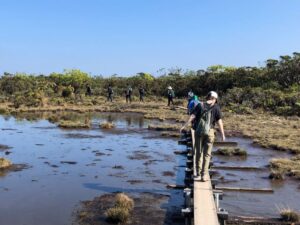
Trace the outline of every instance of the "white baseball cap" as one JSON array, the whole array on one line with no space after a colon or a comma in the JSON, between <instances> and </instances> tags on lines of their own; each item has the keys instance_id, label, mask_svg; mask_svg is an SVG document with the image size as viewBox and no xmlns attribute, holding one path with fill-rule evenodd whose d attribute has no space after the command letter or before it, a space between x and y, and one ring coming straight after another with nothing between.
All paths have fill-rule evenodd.
<instances>
[{"instance_id":1,"label":"white baseball cap","mask_svg":"<svg viewBox=\"0 0 300 225\"><path fill-rule=\"evenodd\" d=\"M210 91L207 96L210 97L215 97L213 98L218 99L218 94L214 91Z\"/></svg>"}]
</instances>

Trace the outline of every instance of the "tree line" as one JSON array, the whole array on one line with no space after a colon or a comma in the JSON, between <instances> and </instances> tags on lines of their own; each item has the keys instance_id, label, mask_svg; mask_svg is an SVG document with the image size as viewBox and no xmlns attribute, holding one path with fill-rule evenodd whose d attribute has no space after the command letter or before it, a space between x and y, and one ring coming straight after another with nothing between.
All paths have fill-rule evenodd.
<instances>
[{"instance_id":1,"label":"tree line","mask_svg":"<svg viewBox=\"0 0 300 225\"><path fill-rule=\"evenodd\" d=\"M254 109L259 108L276 112L277 114L288 115L300 115L300 87L300 53L295 52L291 55L280 56L278 59L267 59L263 67L228 67L220 65L211 66L204 70L193 71L193 70L172 69L163 73L162 75L155 77L148 73L142 72L130 77L125 77L114 75L109 77L97 76L92 76L80 70L75 69L71 70L66 70L62 73L52 73L48 75L33 75L21 73L12 74L5 72L0 79L0 93L3 98L24 98L29 97L38 99L43 97L47 97L51 98L58 97L68 98L72 95L84 95L87 85L91 88L94 96L107 95L107 86L112 85L115 95L123 95L125 89L129 84L133 89L133 94L138 94L138 88L143 87L147 95L162 96L166 96L167 86L172 86L175 91L175 95L180 98L185 97L191 88L198 96L204 96L208 91L213 90L217 91L221 97L221 101L223 105L234 111L249 113Z\"/></svg>"}]
</instances>

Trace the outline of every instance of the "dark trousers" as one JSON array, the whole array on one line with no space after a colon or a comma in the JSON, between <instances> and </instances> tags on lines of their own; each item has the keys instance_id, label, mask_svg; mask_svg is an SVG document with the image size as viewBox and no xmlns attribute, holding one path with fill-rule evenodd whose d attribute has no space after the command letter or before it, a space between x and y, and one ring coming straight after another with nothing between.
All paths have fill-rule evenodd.
<instances>
[{"instance_id":1,"label":"dark trousers","mask_svg":"<svg viewBox=\"0 0 300 225\"><path fill-rule=\"evenodd\" d=\"M113 99L113 95L112 94L108 94L107 101L111 101L112 103Z\"/></svg>"},{"instance_id":2,"label":"dark trousers","mask_svg":"<svg viewBox=\"0 0 300 225\"><path fill-rule=\"evenodd\" d=\"M173 97L172 96L168 96L168 105L169 107L171 102L174 106Z\"/></svg>"},{"instance_id":3,"label":"dark trousers","mask_svg":"<svg viewBox=\"0 0 300 225\"><path fill-rule=\"evenodd\" d=\"M140 94L140 102L144 102L144 95L142 94Z\"/></svg>"},{"instance_id":4,"label":"dark trousers","mask_svg":"<svg viewBox=\"0 0 300 225\"><path fill-rule=\"evenodd\" d=\"M130 102L131 104L132 98L131 100L131 95L126 95L126 103Z\"/></svg>"}]
</instances>

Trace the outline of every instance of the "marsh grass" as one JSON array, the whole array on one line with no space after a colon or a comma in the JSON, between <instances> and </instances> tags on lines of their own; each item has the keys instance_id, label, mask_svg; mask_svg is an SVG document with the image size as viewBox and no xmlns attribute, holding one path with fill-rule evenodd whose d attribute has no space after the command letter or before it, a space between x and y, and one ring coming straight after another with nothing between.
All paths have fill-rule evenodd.
<instances>
[{"instance_id":1,"label":"marsh grass","mask_svg":"<svg viewBox=\"0 0 300 225\"><path fill-rule=\"evenodd\" d=\"M88 121L83 122L79 121L65 120L63 120L59 122L58 127L68 129L84 129L91 128L91 123Z\"/></svg>"},{"instance_id":2,"label":"marsh grass","mask_svg":"<svg viewBox=\"0 0 300 225\"><path fill-rule=\"evenodd\" d=\"M101 123L100 126L99 124L100 128L105 129L111 129L115 127L115 124L108 122L103 122L105 123Z\"/></svg>"},{"instance_id":3,"label":"marsh grass","mask_svg":"<svg viewBox=\"0 0 300 225\"><path fill-rule=\"evenodd\" d=\"M258 144L263 147L278 150L287 151L296 154L300 153L300 137L299 133L300 123L300 117L291 117L285 118L266 113L262 114L246 115L241 115L230 113L225 113L224 119L224 123L225 131L240 131L243 136L251 138L254 140L253 142Z\"/></svg>"},{"instance_id":4,"label":"marsh grass","mask_svg":"<svg viewBox=\"0 0 300 225\"><path fill-rule=\"evenodd\" d=\"M131 211L132 211L134 206L134 202L133 199L132 199L123 193L120 193L115 196L115 203L113 207L108 209L105 213L107 221L118 224L121 223L125 223L129 219Z\"/></svg>"},{"instance_id":5,"label":"marsh grass","mask_svg":"<svg viewBox=\"0 0 300 225\"><path fill-rule=\"evenodd\" d=\"M293 177L297 179L300 179L300 159L299 155L290 159L284 158L280 158L272 159L270 162L270 167L271 171L270 176L271 179L284 179L285 175Z\"/></svg>"},{"instance_id":6,"label":"marsh grass","mask_svg":"<svg viewBox=\"0 0 300 225\"><path fill-rule=\"evenodd\" d=\"M120 193L116 195L115 200L115 206L118 207L128 209L126 210L130 211L132 210L134 206L134 202L131 198L126 195L122 193Z\"/></svg>"},{"instance_id":7,"label":"marsh grass","mask_svg":"<svg viewBox=\"0 0 300 225\"><path fill-rule=\"evenodd\" d=\"M246 157L247 155L247 151L245 149L239 148L218 148L220 149L216 149L218 150L214 152L215 155L232 156L241 156Z\"/></svg>"},{"instance_id":8,"label":"marsh grass","mask_svg":"<svg viewBox=\"0 0 300 225\"><path fill-rule=\"evenodd\" d=\"M124 208L116 207L112 207L114 208L110 208L105 212L107 219L107 221L118 224L120 223L124 223L129 219L129 215L130 215L128 210Z\"/></svg>"},{"instance_id":9,"label":"marsh grass","mask_svg":"<svg viewBox=\"0 0 300 225\"><path fill-rule=\"evenodd\" d=\"M228 136L231 132L233 135L240 134L245 137L253 138L254 142L263 147L286 151L294 153L300 153L300 137L299 133L300 125L300 118L295 116L293 117L283 117L268 113L262 113L257 111L253 111L253 114L238 114L228 111L224 113L224 124L225 132ZM113 103L107 102L105 98L101 96L93 96L87 100L77 101L71 101L61 98L57 99L62 103L58 105L53 104L49 104L39 107L21 107L17 109L11 106L7 103L5 108L12 113L25 112L44 112L48 111L55 112L64 111L84 113L89 112L135 112L144 114L144 118L153 119L157 119L161 121L171 120L176 121L179 127L184 122L187 120L186 110L176 107L171 108L167 106L167 98L153 97L145 98L145 103L134 102L131 104L126 104L123 97L116 97ZM181 104L185 105L185 101L181 100Z\"/></svg>"},{"instance_id":10,"label":"marsh grass","mask_svg":"<svg viewBox=\"0 0 300 225\"><path fill-rule=\"evenodd\" d=\"M287 222L298 222L300 221L300 217L299 213L298 213L295 211L291 209L287 208L288 209L284 209L280 210L280 212L281 220Z\"/></svg>"},{"instance_id":11,"label":"marsh grass","mask_svg":"<svg viewBox=\"0 0 300 225\"><path fill-rule=\"evenodd\" d=\"M179 126L175 124L174 125L172 124L149 124L148 127L149 130L164 131L178 131L179 134L179 132L180 126Z\"/></svg>"},{"instance_id":12,"label":"marsh grass","mask_svg":"<svg viewBox=\"0 0 300 225\"><path fill-rule=\"evenodd\" d=\"M12 164L10 161L4 158L0 158L0 169L5 169L11 166Z\"/></svg>"}]
</instances>

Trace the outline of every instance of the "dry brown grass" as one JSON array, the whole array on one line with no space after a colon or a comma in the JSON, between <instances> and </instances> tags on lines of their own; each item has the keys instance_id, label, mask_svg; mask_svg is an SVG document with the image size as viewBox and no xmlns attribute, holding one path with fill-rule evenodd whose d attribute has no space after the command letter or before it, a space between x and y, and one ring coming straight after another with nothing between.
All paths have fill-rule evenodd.
<instances>
[{"instance_id":1,"label":"dry brown grass","mask_svg":"<svg viewBox=\"0 0 300 225\"><path fill-rule=\"evenodd\" d=\"M218 150L213 153L217 155L230 156L241 156L246 157L247 155L247 151L241 148L218 148L220 149L216 149Z\"/></svg>"},{"instance_id":2,"label":"dry brown grass","mask_svg":"<svg viewBox=\"0 0 300 225\"><path fill-rule=\"evenodd\" d=\"M79 121L63 120L61 121L60 121L58 125L60 128L69 129L86 129L91 127L91 124L89 123Z\"/></svg>"},{"instance_id":3,"label":"dry brown grass","mask_svg":"<svg viewBox=\"0 0 300 225\"><path fill-rule=\"evenodd\" d=\"M107 218L107 221L118 224L121 223L125 223L129 219L131 211L133 210L134 205L134 201L129 197L123 193L120 193L115 196L115 202L114 207L110 208L107 210L106 210L105 214Z\"/></svg>"},{"instance_id":4,"label":"dry brown grass","mask_svg":"<svg viewBox=\"0 0 300 225\"><path fill-rule=\"evenodd\" d=\"M255 142L263 147L270 148L280 150L289 151L293 153L300 153L300 137L299 133L300 125L300 117L285 118L268 114L242 115L232 114L226 113L224 120L225 132L231 131L235 134L237 130L242 135L246 137L252 138Z\"/></svg>"},{"instance_id":5,"label":"dry brown grass","mask_svg":"<svg viewBox=\"0 0 300 225\"><path fill-rule=\"evenodd\" d=\"M105 129L111 129L115 127L115 124L109 122L105 122L100 124L100 128Z\"/></svg>"},{"instance_id":6,"label":"dry brown grass","mask_svg":"<svg viewBox=\"0 0 300 225\"><path fill-rule=\"evenodd\" d=\"M270 165L271 171L270 178L275 179L284 179L285 175L297 178L298 179L300 179L300 161L299 156L289 159L285 158L281 158L273 159L270 161Z\"/></svg>"},{"instance_id":7,"label":"dry brown grass","mask_svg":"<svg viewBox=\"0 0 300 225\"><path fill-rule=\"evenodd\" d=\"M121 223L125 223L129 218L130 214L128 210L124 208L116 207L112 207L114 208L110 208L105 212L106 218L107 216L107 221L118 224Z\"/></svg>"},{"instance_id":8,"label":"dry brown grass","mask_svg":"<svg viewBox=\"0 0 300 225\"><path fill-rule=\"evenodd\" d=\"M0 169L4 169L10 167L12 164L10 161L4 158L0 158Z\"/></svg>"},{"instance_id":9,"label":"dry brown grass","mask_svg":"<svg viewBox=\"0 0 300 225\"><path fill-rule=\"evenodd\" d=\"M133 209L134 205L134 201L129 197L123 193L120 193L116 195L115 199L116 203L115 201L115 206L118 207L124 208L130 211Z\"/></svg>"},{"instance_id":10,"label":"dry brown grass","mask_svg":"<svg viewBox=\"0 0 300 225\"><path fill-rule=\"evenodd\" d=\"M300 217L299 213L298 213L295 211L291 209L284 209L280 211L280 215L282 220L286 222L298 222L300 221Z\"/></svg>"},{"instance_id":11,"label":"dry brown grass","mask_svg":"<svg viewBox=\"0 0 300 225\"><path fill-rule=\"evenodd\" d=\"M180 126L179 126L175 124L149 124L148 127L149 130L164 131L178 131L179 133Z\"/></svg>"}]
</instances>

